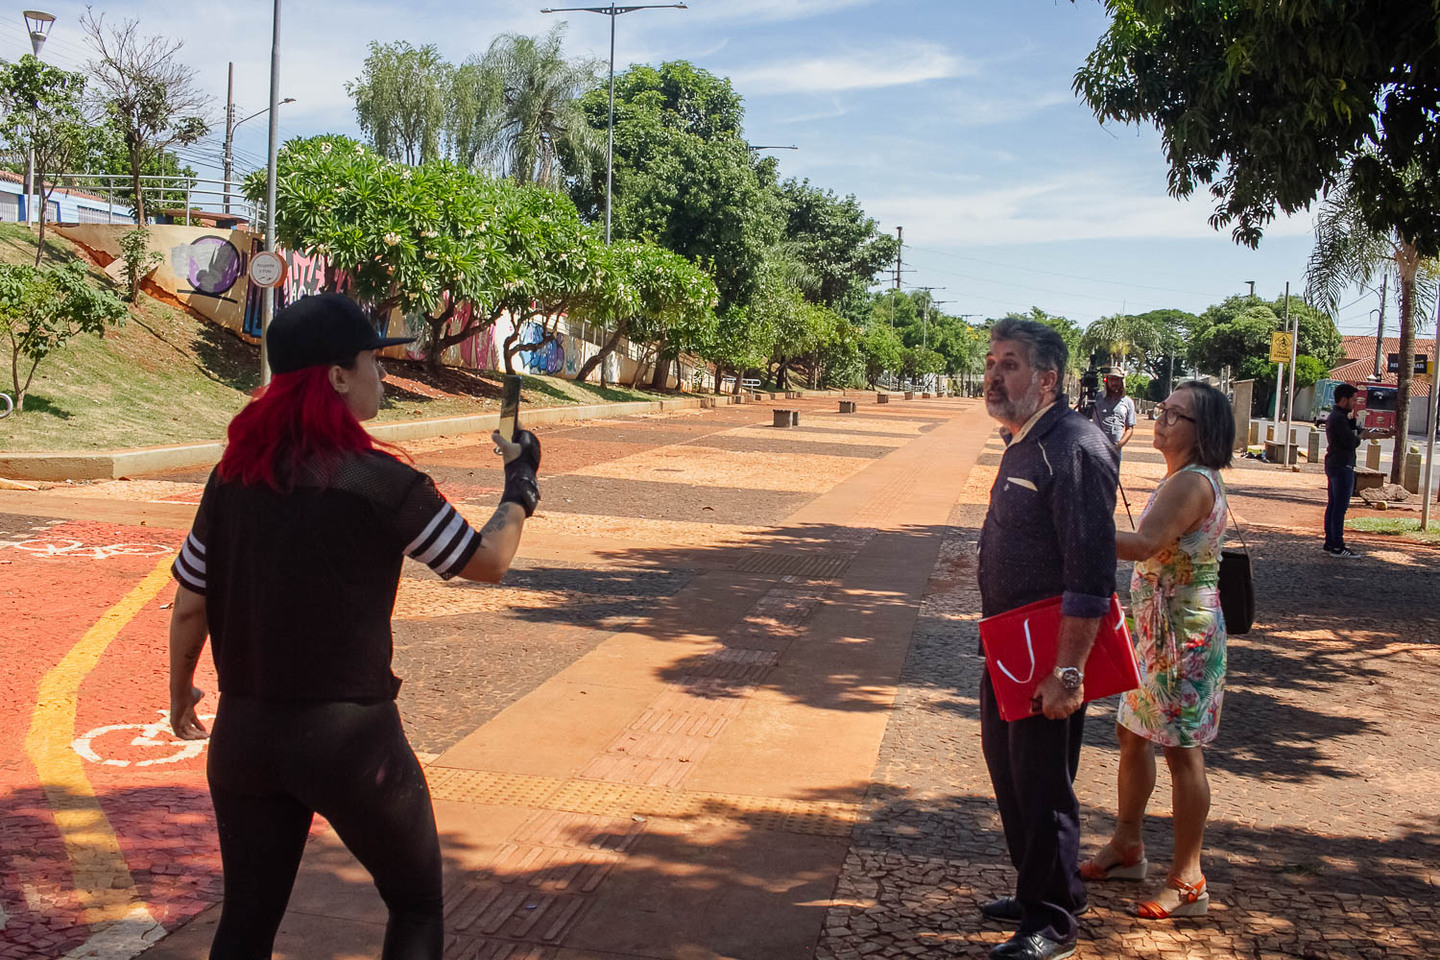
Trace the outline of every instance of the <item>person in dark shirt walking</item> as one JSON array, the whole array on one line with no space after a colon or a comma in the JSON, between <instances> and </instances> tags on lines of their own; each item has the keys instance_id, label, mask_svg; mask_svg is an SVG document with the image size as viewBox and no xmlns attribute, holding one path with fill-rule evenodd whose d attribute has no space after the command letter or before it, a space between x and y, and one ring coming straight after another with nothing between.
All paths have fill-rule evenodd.
<instances>
[{"instance_id":1,"label":"person in dark shirt walking","mask_svg":"<svg viewBox=\"0 0 1440 960\"><path fill-rule=\"evenodd\" d=\"M986 918L1019 925L1019 932L992 950L993 958L1024 960L1057 960L1074 954L1078 935L1076 916L1088 907L1079 868L1079 806L1072 787L1078 764L1084 723L1084 664L1115 590L1116 556L1114 516L1119 464L1118 448L1087 418L1071 409L1061 386L1069 355L1058 332L1033 320L1004 319L992 327L985 377L987 412L1002 425L1006 444L981 534L978 576L984 617L993 616L1046 598L1063 597L1057 664L1036 690L1036 716L1012 722L1003 721L987 669L980 691L982 743L1017 881L1014 894L983 905Z\"/></svg>"},{"instance_id":2,"label":"person in dark shirt walking","mask_svg":"<svg viewBox=\"0 0 1440 960\"><path fill-rule=\"evenodd\" d=\"M525 521L538 502L539 443L523 430L512 444L492 435L505 462L506 484L497 511L477 533L424 474L375 444L359 422L377 415L385 378L376 350L409 339L381 338L356 303L335 293L300 299L276 315L265 338L274 379L231 423L226 451L206 487L192 528L172 569L179 583L170 628L170 720L177 737L205 738L195 707L202 693L192 685L196 666L208 633L221 691L206 764L222 858L224 900L210 960L270 958L315 812L323 815L373 879L389 911L382 960L440 960L444 945L440 848L426 777L406 739L395 704L400 682L392 672L391 616L405 555L442 577L497 582L510 566Z\"/></svg>"},{"instance_id":3,"label":"person in dark shirt walking","mask_svg":"<svg viewBox=\"0 0 1440 960\"><path fill-rule=\"evenodd\" d=\"M1333 557L1350 558L1358 556L1345 545L1344 534L1345 515L1354 490L1356 453L1361 441L1361 429L1356 421L1353 406L1357 388L1350 384L1340 384L1334 390L1334 405L1326 421L1327 449L1324 464L1327 481L1327 506L1324 517L1324 550Z\"/></svg>"}]
</instances>

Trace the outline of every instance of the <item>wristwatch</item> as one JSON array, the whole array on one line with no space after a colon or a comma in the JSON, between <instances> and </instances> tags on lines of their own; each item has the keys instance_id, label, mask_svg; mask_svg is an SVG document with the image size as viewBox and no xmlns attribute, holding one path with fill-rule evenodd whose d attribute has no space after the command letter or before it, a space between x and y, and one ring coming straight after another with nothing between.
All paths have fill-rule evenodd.
<instances>
[{"instance_id":1,"label":"wristwatch","mask_svg":"<svg viewBox=\"0 0 1440 960\"><path fill-rule=\"evenodd\" d=\"M1073 666L1061 667L1057 666L1053 671L1053 676L1061 682L1065 690L1072 691L1079 689L1083 685L1084 673L1078 668Z\"/></svg>"}]
</instances>

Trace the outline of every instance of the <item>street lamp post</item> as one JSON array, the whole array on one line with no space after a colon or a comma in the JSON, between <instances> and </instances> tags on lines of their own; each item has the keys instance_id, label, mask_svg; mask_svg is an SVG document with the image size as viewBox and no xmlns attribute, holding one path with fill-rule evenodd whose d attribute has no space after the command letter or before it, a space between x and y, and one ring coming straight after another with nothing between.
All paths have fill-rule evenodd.
<instances>
[{"instance_id":1,"label":"street lamp post","mask_svg":"<svg viewBox=\"0 0 1440 960\"><path fill-rule=\"evenodd\" d=\"M610 245L612 234L612 219L614 116L615 85L614 80L615 36L615 20L618 16L632 12L650 9L688 9L687 4L682 2L667 4L651 4L618 6L614 3L604 6L560 8L542 8L540 13L589 12L610 16L609 100L607 147L607 169L605 215L605 244Z\"/></svg>"},{"instance_id":2,"label":"street lamp post","mask_svg":"<svg viewBox=\"0 0 1440 960\"><path fill-rule=\"evenodd\" d=\"M232 177L234 132L240 125L249 120L269 112L271 108L267 107L238 121L233 121L234 113L234 105L231 101L227 106L227 125L224 148L223 174L224 180L224 210L228 214L231 209L230 189ZM287 97L278 102L282 105L295 102L295 98Z\"/></svg>"},{"instance_id":3,"label":"street lamp post","mask_svg":"<svg viewBox=\"0 0 1440 960\"><path fill-rule=\"evenodd\" d=\"M26 10L23 15L31 42L33 55L38 59L45 42L56 19L54 15L42 11ZM34 179L34 132L32 127L31 144L28 155L25 179L26 196L25 200L26 224L34 223L35 184Z\"/></svg>"},{"instance_id":4,"label":"street lamp post","mask_svg":"<svg viewBox=\"0 0 1440 960\"><path fill-rule=\"evenodd\" d=\"M270 87L268 160L267 167L265 250L273 252L276 242L276 175L278 147L278 122L281 21L281 0L274 0ZM261 299L261 385L268 385L271 378L266 337L274 311L275 287L263 288Z\"/></svg>"},{"instance_id":5,"label":"street lamp post","mask_svg":"<svg viewBox=\"0 0 1440 960\"><path fill-rule=\"evenodd\" d=\"M798 150L798 145L755 145L747 143L747 149L751 151L776 150Z\"/></svg>"}]
</instances>

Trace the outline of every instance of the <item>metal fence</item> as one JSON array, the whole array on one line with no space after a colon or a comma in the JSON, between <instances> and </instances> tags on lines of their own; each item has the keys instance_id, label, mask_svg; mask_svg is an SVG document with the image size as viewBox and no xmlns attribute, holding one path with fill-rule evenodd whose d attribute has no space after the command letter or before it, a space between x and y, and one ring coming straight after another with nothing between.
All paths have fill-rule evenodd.
<instances>
[{"instance_id":1,"label":"metal fence","mask_svg":"<svg viewBox=\"0 0 1440 960\"><path fill-rule=\"evenodd\" d=\"M182 223L196 212L241 217L253 224L262 223L263 205L244 199L241 181L198 177L157 175L140 177L140 186L146 197L147 218L153 218L165 211L183 208ZM133 219L133 177L123 174L64 174L54 179L63 186L51 195L51 201L64 197L74 202L80 222L122 223ZM92 204L85 204L80 197L87 194L96 201Z\"/></svg>"}]
</instances>

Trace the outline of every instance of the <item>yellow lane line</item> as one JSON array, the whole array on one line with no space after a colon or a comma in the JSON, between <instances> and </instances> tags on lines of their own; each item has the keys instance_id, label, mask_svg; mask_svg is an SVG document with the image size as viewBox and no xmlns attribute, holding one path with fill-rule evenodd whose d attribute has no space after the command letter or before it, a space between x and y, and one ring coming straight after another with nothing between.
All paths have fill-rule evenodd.
<instances>
[{"instance_id":1,"label":"yellow lane line","mask_svg":"<svg viewBox=\"0 0 1440 960\"><path fill-rule=\"evenodd\" d=\"M172 557L165 558L121 600L108 610L42 679L25 747L45 792L71 864L75 890L86 922L93 924L123 919L137 906L133 880L115 834L84 771L81 759L72 748L79 687L117 635L167 585Z\"/></svg>"}]
</instances>

